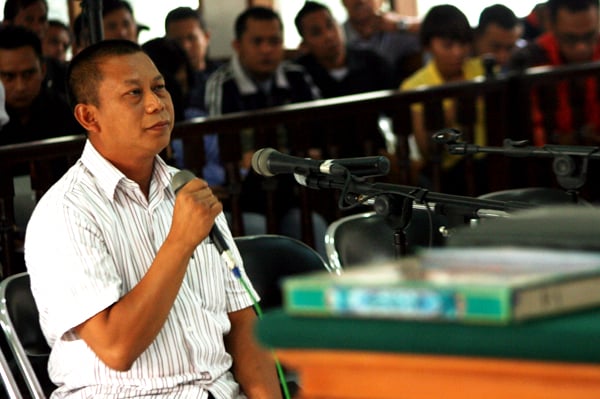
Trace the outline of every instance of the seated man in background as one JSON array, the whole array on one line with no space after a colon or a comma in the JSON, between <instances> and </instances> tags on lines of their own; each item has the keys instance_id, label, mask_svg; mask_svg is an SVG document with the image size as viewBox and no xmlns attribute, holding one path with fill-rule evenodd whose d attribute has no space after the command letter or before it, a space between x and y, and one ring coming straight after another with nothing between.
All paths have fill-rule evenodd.
<instances>
[{"instance_id":1,"label":"seated man in background","mask_svg":"<svg viewBox=\"0 0 600 399\"><path fill-rule=\"evenodd\" d=\"M284 61L283 36L283 27L280 17L271 9L263 7L251 7L239 15L235 23L235 37L233 44L234 54L230 62L222 66L211 76L207 85L206 98L207 107L210 115L216 115L240 111L253 110L273 106L312 100L319 97L319 92L301 66Z\"/></svg>"},{"instance_id":2,"label":"seated man in background","mask_svg":"<svg viewBox=\"0 0 600 399\"><path fill-rule=\"evenodd\" d=\"M351 47L362 49L371 49L387 60L393 70L396 88L408 76L422 66L422 54L416 34L419 30L419 23L414 20L401 17L394 13L381 13L382 0L342 0L348 15L348 20L342 23L347 44Z\"/></svg>"},{"instance_id":3,"label":"seated man in background","mask_svg":"<svg viewBox=\"0 0 600 399\"><path fill-rule=\"evenodd\" d=\"M517 48L523 29L521 23L512 10L501 4L496 4L485 8L481 13L478 25L475 31L475 38L474 42L475 54L480 57L489 56L493 57L496 72L497 71L503 71L507 69L510 58L513 52Z\"/></svg>"},{"instance_id":4,"label":"seated man in background","mask_svg":"<svg viewBox=\"0 0 600 399\"><path fill-rule=\"evenodd\" d=\"M49 26L48 15L48 5L46 0L7 0L5 4L3 25L21 26L34 32L43 43L47 31ZM44 85L48 88L61 95L66 100L66 80L65 82L66 68L64 63L53 58L45 56L45 70Z\"/></svg>"},{"instance_id":5,"label":"seated man in background","mask_svg":"<svg viewBox=\"0 0 600 399\"><path fill-rule=\"evenodd\" d=\"M199 12L188 7L180 7L170 11L165 20L165 30L167 38L175 41L187 54L193 69L193 85L190 89L189 104L186 119L206 115L205 106L205 99L206 83L209 77L217 68L218 64L212 61L208 57L208 49L210 42L210 36L205 20Z\"/></svg>"},{"instance_id":6,"label":"seated man in background","mask_svg":"<svg viewBox=\"0 0 600 399\"><path fill-rule=\"evenodd\" d=\"M531 109L533 128L532 134L533 142L537 147L546 144L575 144L596 145L600 144L600 101L596 77L569 82L562 82L555 86L543 88L532 92ZM598 31L599 21L599 0L549 0L546 5L549 21L549 30L513 56L511 63L514 68L520 68L545 65L556 66L583 63L600 60L600 43ZM546 131L545 126L553 126L554 131Z\"/></svg>"},{"instance_id":7,"label":"seated man in background","mask_svg":"<svg viewBox=\"0 0 600 399\"><path fill-rule=\"evenodd\" d=\"M42 42L42 49L45 57L54 59L62 63L66 62L67 52L71 45L72 39L69 27L59 20L50 20L48 28Z\"/></svg>"},{"instance_id":8,"label":"seated man in background","mask_svg":"<svg viewBox=\"0 0 600 399\"><path fill-rule=\"evenodd\" d=\"M186 52L191 68L191 74L184 109L184 119L190 119L207 115L205 96L207 80L219 65L208 58L208 49L210 41L210 34L206 23L200 12L189 7L178 7L168 13L165 20L165 26L166 38L174 41ZM225 173L220 161L217 135L208 134L203 136L206 163L203 169L203 177L213 187L224 184L225 180ZM174 139L171 144L175 160L179 166L183 166L183 148L181 139Z\"/></svg>"},{"instance_id":9,"label":"seated man in background","mask_svg":"<svg viewBox=\"0 0 600 399\"><path fill-rule=\"evenodd\" d=\"M322 97L327 98L378 90L391 89L396 88L393 83L391 66L380 56L371 50L348 48L343 42L340 28L327 7L317 2L307 1L295 18L295 25L302 39L300 50L305 54L295 61L304 66L321 92Z\"/></svg>"},{"instance_id":10,"label":"seated man in background","mask_svg":"<svg viewBox=\"0 0 600 399\"><path fill-rule=\"evenodd\" d=\"M301 66L284 61L283 36L283 26L279 15L271 9L263 7L251 7L240 14L235 21L235 38L233 42L234 54L230 62L222 66L212 74L207 83L206 100L209 115L218 115L235 112L255 110L275 106L313 100L319 96L318 90ZM242 190L242 207L247 212L266 214L266 196L262 188L263 179L250 168L254 147L253 132L242 132L242 146L243 158L240 165L244 178ZM285 214L295 205L293 191L296 185L290 175L278 180L275 203L278 220L282 220ZM282 151L286 151L286 138L285 128L278 129L279 147ZM320 245L322 239L315 239ZM299 234L289 234L297 237Z\"/></svg>"},{"instance_id":11,"label":"seated man in background","mask_svg":"<svg viewBox=\"0 0 600 399\"><path fill-rule=\"evenodd\" d=\"M48 367L51 379L58 387L52 397L99 398L281 398L274 364L269 352L260 347L253 337L253 327L256 317L252 304L256 293L248 280L222 211L222 206L203 179L192 179L176 193L171 185L176 170L167 166L157 155L168 145L174 121L173 106L160 73L138 45L128 40L99 41L72 59L68 74L69 90L77 119L87 131L88 139L80 159L39 201L28 226L25 245L26 262L43 332L52 350ZM241 270L239 279L224 263L208 234L216 223Z\"/></svg>"},{"instance_id":12,"label":"seated man in background","mask_svg":"<svg viewBox=\"0 0 600 399\"><path fill-rule=\"evenodd\" d=\"M469 58L471 52L472 38L472 30L466 17L459 9L454 6L446 4L432 7L425 16L422 22L420 32L421 44L431 57L428 63L422 68L403 82L401 90L421 88L472 79L483 75L484 71L479 58ZM416 180L420 177L418 173L424 166L430 166L433 154L433 147L431 141L431 136L434 132L428 128L422 104L412 104L412 120L414 140L411 147L411 154ZM444 153L441 162L442 169L445 173L442 179L442 191L455 194L465 194L465 172L462 166L461 157ZM458 127L456 118L457 104L454 99L447 99L443 101L444 119L443 127ZM473 136L473 143L480 145L485 145L486 139L483 107L478 105L477 122Z\"/></svg>"},{"instance_id":13,"label":"seated man in background","mask_svg":"<svg viewBox=\"0 0 600 399\"><path fill-rule=\"evenodd\" d=\"M386 60L371 50L348 47L343 42L340 28L327 7L317 2L308 1L298 13L295 19L295 25L302 39L300 50L305 54L295 61L304 67L311 76L324 98L328 98L394 88L394 83L392 69ZM336 156L342 157L365 156L364 147L356 144L364 139L358 137L352 138L350 132L356 132L356 121L350 118L336 122L335 128L327 132L326 136L331 138L328 147L336 149ZM379 130L374 125L373 129L364 128L360 133L369 141L373 143L376 150L385 150L385 140ZM314 129L321 129L320 125Z\"/></svg>"},{"instance_id":14,"label":"seated man in background","mask_svg":"<svg viewBox=\"0 0 600 399\"><path fill-rule=\"evenodd\" d=\"M67 135L83 133L83 129L76 121L66 101L60 96L43 85L45 73L45 64L42 55L41 43L36 34L26 28L15 26L7 26L0 29L0 78L4 85L6 93L6 108L11 120L0 132L0 145L19 143Z\"/></svg>"},{"instance_id":15,"label":"seated man in background","mask_svg":"<svg viewBox=\"0 0 600 399\"><path fill-rule=\"evenodd\" d=\"M45 64L42 53L40 40L34 32L19 26L5 26L0 29L0 80L4 86L6 97L5 104L10 120L0 131L0 145L16 144L62 136L83 133L83 128L76 121L70 108L65 100L44 85ZM31 187L40 188L57 180L68 168L66 159L53 159L46 163L35 163L35 179L30 179L31 167L27 159L23 159L23 164L17 165L10 171L5 170L1 172L15 176L15 217L17 237L21 238L32 208L34 194Z\"/></svg>"},{"instance_id":16,"label":"seated man in background","mask_svg":"<svg viewBox=\"0 0 600 399\"><path fill-rule=\"evenodd\" d=\"M22 26L34 32L41 39L43 38L48 27L48 5L46 0L6 0L4 7L4 14L3 25L11 25Z\"/></svg>"},{"instance_id":17,"label":"seated man in background","mask_svg":"<svg viewBox=\"0 0 600 399\"><path fill-rule=\"evenodd\" d=\"M104 39L123 39L138 43L138 38L139 30L141 26L136 23L132 6L126 0L103 0L102 5L102 16Z\"/></svg>"}]
</instances>

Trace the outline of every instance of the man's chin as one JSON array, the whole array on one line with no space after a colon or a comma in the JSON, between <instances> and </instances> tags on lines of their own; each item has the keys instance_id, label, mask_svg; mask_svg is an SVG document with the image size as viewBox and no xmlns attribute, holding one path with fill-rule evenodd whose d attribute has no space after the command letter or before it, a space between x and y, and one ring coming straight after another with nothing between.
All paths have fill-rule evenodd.
<instances>
[{"instance_id":1,"label":"man's chin","mask_svg":"<svg viewBox=\"0 0 600 399\"><path fill-rule=\"evenodd\" d=\"M14 101L6 102L6 107L17 111L26 110L31 106L32 102L33 101L27 100L19 100L21 99Z\"/></svg>"}]
</instances>

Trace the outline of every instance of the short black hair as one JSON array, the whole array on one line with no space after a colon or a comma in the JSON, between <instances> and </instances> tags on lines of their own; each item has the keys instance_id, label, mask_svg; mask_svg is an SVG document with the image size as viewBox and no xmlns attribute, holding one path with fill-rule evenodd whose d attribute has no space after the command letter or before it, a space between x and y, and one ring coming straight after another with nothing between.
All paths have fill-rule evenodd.
<instances>
[{"instance_id":1,"label":"short black hair","mask_svg":"<svg viewBox=\"0 0 600 399\"><path fill-rule=\"evenodd\" d=\"M69 27L63 22L57 19L51 19L49 20L48 21L48 25L51 27L57 27L62 28L62 29L70 32Z\"/></svg>"},{"instance_id":2,"label":"short black hair","mask_svg":"<svg viewBox=\"0 0 600 399\"><path fill-rule=\"evenodd\" d=\"M48 12L48 5L46 0L6 0L4 7L4 21L13 21L20 10L28 7L33 4L40 2L44 4L46 8L46 12Z\"/></svg>"},{"instance_id":3,"label":"short black hair","mask_svg":"<svg viewBox=\"0 0 600 399\"><path fill-rule=\"evenodd\" d=\"M192 19L196 20L202 30L206 33L207 29L207 25L205 20L200 12L189 7L179 7L170 11L167 15L165 19L165 31L167 31L169 24L175 22L183 20Z\"/></svg>"},{"instance_id":4,"label":"short black hair","mask_svg":"<svg viewBox=\"0 0 600 399\"><path fill-rule=\"evenodd\" d=\"M556 22L557 14L560 9L566 9L570 12L576 12L588 10L590 7L594 7L599 8L599 0L548 0L546 6L548 11L548 15L551 22Z\"/></svg>"},{"instance_id":5,"label":"short black hair","mask_svg":"<svg viewBox=\"0 0 600 399\"><path fill-rule=\"evenodd\" d=\"M431 8L425 16L421 24L420 31L420 40L423 47L428 47L433 37L439 37L458 41L464 43L472 43L473 35L472 29L465 15L455 6L448 4L443 4Z\"/></svg>"},{"instance_id":6,"label":"short black hair","mask_svg":"<svg viewBox=\"0 0 600 399\"><path fill-rule=\"evenodd\" d=\"M298 12L294 20L295 26L300 36L304 38L302 25L303 23L303 19L308 15L315 12L322 11L326 11L330 13L330 9L326 6L320 3L312 1L306 1L304 5Z\"/></svg>"},{"instance_id":7,"label":"short black hair","mask_svg":"<svg viewBox=\"0 0 600 399\"><path fill-rule=\"evenodd\" d=\"M133 54L143 51L141 47L136 43L126 40L103 40L89 46L76 55L69 64L67 71L67 85L69 102L73 108L79 103L88 104L99 106L98 89L99 85L103 78L100 67L101 62L106 58L113 56L119 56Z\"/></svg>"},{"instance_id":8,"label":"short black hair","mask_svg":"<svg viewBox=\"0 0 600 399\"><path fill-rule=\"evenodd\" d=\"M104 17L108 14L116 10L125 9L134 17L133 7L127 1L123 0L103 0L102 5L102 16Z\"/></svg>"},{"instance_id":9,"label":"short black hair","mask_svg":"<svg viewBox=\"0 0 600 399\"><path fill-rule=\"evenodd\" d=\"M501 4L496 4L491 6L484 8L480 14L477 29L478 32L484 32L486 28L492 24L495 24L506 30L512 30L520 24L520 21L511 9Z\"/></svg>"},{"instance_id":10,"label":"short black hair","mask_svg":"<svg viewBox=\"0 0 600 399\"><path fill-rule=\"evenodd\" d=\"M254 7L250 7L240 14L236 19L234 27L235 33L235 39L240 40L243 34L247 28L247 23L248 19L253 19L265 21L278 20L281 30L283 30L283 24L279 15L274 11L271 8L256 6Z\"/></svg>"},{"instance_id":11,"label":"short black hair","mask_svg":"<svg viewBox=\"0 0 600 399\"><path fill-rule=\"evenodd\" d=\"M42 48L41 41L37 34L29 29L21 26L7 25L0 28L0 49L11 50L18 49L24 47L31 47L34 51L38 59L43 63L44 59L42 53Z\"/></svg>"}]
</instances>

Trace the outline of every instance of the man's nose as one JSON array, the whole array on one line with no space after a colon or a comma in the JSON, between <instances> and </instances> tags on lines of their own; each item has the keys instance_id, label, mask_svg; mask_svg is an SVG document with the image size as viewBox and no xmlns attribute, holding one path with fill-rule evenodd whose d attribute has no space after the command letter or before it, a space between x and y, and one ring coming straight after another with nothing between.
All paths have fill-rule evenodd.
<instances>
[{"instance_id":1,"label":"man's nose","mask_svg":"<svg viewBox=\"0 0 600 399\"><path fill-rule=\"evenodd\" d=\"M27 87L27 83L25 78L21 76L17 76L15 79L14 83L14 87L16 91L23 91Z\"/></svg>"},{"instance_id":2,"label":"man's nose","mask_svg":"<svg viewBox=\"0 0 600 399\"><path fill-rule=\"evenodd\" d=\"M165 108L165 101L154 92L152 91L148 91L148 93L145 97L145 104L146 110L148 113L152 113L156 111L159 111Z\"/></svg>"}]
</instances>

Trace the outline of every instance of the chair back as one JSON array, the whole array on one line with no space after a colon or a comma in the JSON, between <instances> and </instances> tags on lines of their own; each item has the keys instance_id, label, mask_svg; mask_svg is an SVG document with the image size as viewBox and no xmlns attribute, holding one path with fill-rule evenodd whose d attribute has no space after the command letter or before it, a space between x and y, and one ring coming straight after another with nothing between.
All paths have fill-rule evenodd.
<instances>
[{"instance_id":1,"label":"chair back","mask_svg":"<svg viewBox=\"0 0 600 399\"><path fill-rule=\"evenodd\" d=\"M395 259L396 255L396 248L394 242L394 230L382 216L374 212L365 212L344 217L330 224L327 230L325 240L326 250L330 267L337 270L347 267L363 264L383 262ZM439 230L441 226L447 225L445 218L432 212L431 217L425 209L413 208L411 220L404 230L406 237L408 254L413 254L417 247L438 246L443 245L445 240Z\"/></svg>"},{"instance_id":2,"label":"chair back","mask_svg":"<svg viewBox=\"0 0 600 399\"><path fill-rule=\"evenodd\" d=\"M558 188L540 187L529 187L525 188L520 188L497 191L484 194L477 198L504 201L526 202L535 205L566 205L571 204L575 205L591 206L591 204L583 199Z\"/></svg>"},{"instance_id":3,"label":"chair back","mask_svg":"<svg viewBox=\"0 0 600 399\"><path fill-rule=\"evenodd\" d=\"M0 282L0 319L3 331L16 363L28 389L34 399L45 398L55 387L51 382L48 375L47 366L50 350L44 337L39 322L39 315L30 287L29 273L25 272L9 276Z\"/></svg>"},{"instance_id":4,"label":"chair back","mask_svg":"<svg viewBox=\"0 0 600 399\"><path fill-rule=\"evenodd\" d=\"M327 270L328 266L324 260L317 251L300 241L287 236L263 234L265 235L241 236L234 238L243 260L245 270L253 286L261 298L261 308L266 309L282 306L281 279L287 276L304 273Z\"/></svg>"}]
</instances>

